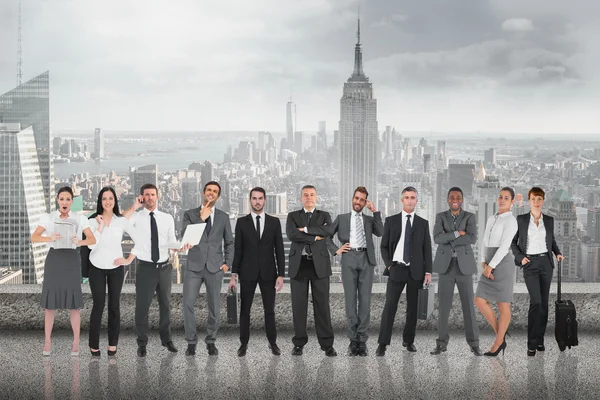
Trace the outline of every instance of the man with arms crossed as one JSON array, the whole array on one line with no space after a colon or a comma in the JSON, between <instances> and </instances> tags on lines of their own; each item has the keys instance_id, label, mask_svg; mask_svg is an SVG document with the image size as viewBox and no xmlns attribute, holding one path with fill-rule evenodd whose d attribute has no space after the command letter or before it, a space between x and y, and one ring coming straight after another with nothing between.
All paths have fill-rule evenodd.
<instances>
[{"instance_id":1,"label":"man with arms crossed","mask_svg":"<svg viewBox=\"0 0 600 400\"><path fill-rule=\"evenodd\" d=\"M241 346L238 350L238 356L242 357L246 355L250 332L250 312L257 284L259 285L264 308L265 329L271 352L275 355L280 355L280 350L276 343L276 330L274 309L276 292L280 291L283 286L285 271L285 258L281 224L278 218L268 215L264 211L266 200L266 191L260 187L256 187L250 191L251 214L238 218L235 230L235 248L231 279L228 288L235 288L238 274L241 288L240 331Z\"/></svg>"},{"instance_id":2,"label":"man with arms crossed","mask_svg":"<svg viewBox=\"0 0 600 400\"><path fill-rule=\"evenodd\" d=\"M342 254L342 278L348 326L347 334L350 341L348 356L367 356L366 342L368 338L368 332L370 317L370 306L374 272L376 261L372 234L381 238L383 231L383 225L380 212L377 211L373 202L367 200L368 192L364 186L356 187L352 200L352 212L338 215L331 228L332 234L337 234L342 246L338 248L330 237L325 238L332 256ZM367 216L362 212L365 206L374 216Z\"/></svg>"},{"instance_id":3,"label":"man with arms crossed","mask_svg":"<svg viewBox=\"0 0 600 400\"><path fill-rule=\"evenodd\" d=\"M331 218L328 212L314 209L318 198L315 186L307 185L302 188L301 197L303 209L289 213L286 224L286 232L291 244L289 256L289 272L292 301L293 321L295 334L292 339L294 346L292 354L297 356L302 355L303 347L308 341L308 336L306 331L308 300L308 287L310 283L312 293L315 327L320 347L329 357L338 355L333 347L334 337L331 321L329 297L330 284L329 279L332 273L329 253L324 238L330 236Z\"/></svg>"},{"instance_id":4,"label":"man with arms crossed","mask_svg":"<svg viewBox=\"0 0 600 400\"><path fill-rule=\"evenodd\" d=\"M221 187L216 181L209 181L203 188L203 203L200 207L186 211L183 218L182 236L189 224L206 224L200 243L196 245L184 244L184 249L189 249L183 287L183 308L185 335L188 345L186 355L195 356L197 341L197 328L194 308L202 283L206 283L206 293L209 313L207 322L205 342L209 355L218 355L218 350L215 345L216 337L220 322L220 294L224 274L231 266L233 259L233 238L228 214L215 208L215 204L221 194Z\"/></svg>"},{"instance_id":5,"label":"man with arms crossed","mask_svg":"<svg viewBox=\"0 0 600 400\"><path fill-rule=\"evenodd\" d=\"M466 339L472 353L479 357L483 355L479 347L479 332L474 307L473 274L477 272L477 268L472 246L477 240L477 228L475 214L462 210L463 198L463 191L457 187L453 187L448 191L447 200L449 210L437 214L434 229L434 241L438 246L433 265L433 271L439 274L438 304L439 308L438 325L438 336L436 347L429 354L438 355L446 351L450 336L449 332L448 323L454 295L454 286L458 286L459 293L462 307Z\"/></svg>"}]
</instances>

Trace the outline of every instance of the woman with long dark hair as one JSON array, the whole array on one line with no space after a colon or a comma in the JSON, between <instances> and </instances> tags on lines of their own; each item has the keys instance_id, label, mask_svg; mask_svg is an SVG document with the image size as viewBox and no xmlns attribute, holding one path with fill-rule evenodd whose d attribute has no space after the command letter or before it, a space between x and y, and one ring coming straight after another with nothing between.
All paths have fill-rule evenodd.
<instances>
[{"instance_id":1,"label":"woman with long dark hair","mask_svg":"<svg viewBox=\"0 0 600 400\"><path fill-rule=\"evenodd\" d=\"M130 254L128 258L124 259L121 245L123 233L127 232L133 239L132 228L127 220L131 215L132 209L126 210L125 215L121 215L115 190L111 187L103 187L98 196L96 213L90 216L90 225L97 240L97 244L89 246L91 250L89 257L89 282L93 300L93 305L90 318L89 337L89 345L92 356L100 356L99 341L102 316L105 305L107 288L108 290L108 356L116 355L120 328L120 297L124 279L124 265L129 265L135 258L135 254Z\"/></svg>"},{"instance_id":2,"label":"woman with long dark hair","mask_svg":"<svg viewBox=\"0 0 600 400\"><path fill-rule=\"evenodd\" d=\"M81 262L79 252L74 247L93 245L96 240L85 217L71 212L71 207L73 200L73 190L69 187L63 187L58 190L57 198L58 210L46 215L41 218L38 226L30 237L33 243L46 242L50 248L45 262L42 288L41 305L45 311L45 343L42 355L47 356L51 355L51 336L56 309L70 309L70 321L74 336L71 352L72 356L79 356L80 318L80 310L83 306L83 300L81 286ZM63 237L59 231L72 233L71 238ZM82 233L86 234L86 239L81 241Z\"/></svg>"},{"instance_id":3,"label":"woman with long dark hair","mask_svg":"<svg viewBox=\"0 0 600 400\"><path fill-rule=\"evenodd\" d=\"M514 190L509 187L503 187L500 192L497 200L498 212L488 218L483 239L483 257L482 266L483 270L479 280L475 296L475 304L489 323L496 334L495 341L488 352L484 352L484 356L496 356L506 348L505 336L511 319L511 303L513 299L513 292L516 268L513 263L513 256L511 250L511 244L514 236L517 231L517 222L511 211L515 196ZM498 320L489 302L496 302L499 310Z\"/></svg>"}]
</instances>

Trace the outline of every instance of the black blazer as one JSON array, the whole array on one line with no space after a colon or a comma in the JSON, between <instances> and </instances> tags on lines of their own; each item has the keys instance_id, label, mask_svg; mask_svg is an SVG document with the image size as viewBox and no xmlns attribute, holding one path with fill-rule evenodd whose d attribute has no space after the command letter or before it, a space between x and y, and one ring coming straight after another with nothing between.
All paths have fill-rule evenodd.
<instances>
[{"instance_id":1,"label":"black blazer","mask_svg":"<svg viewBox=\"0 0 600 400\"><path fill-rule=\"evenodd\" d=\"M428 221L415 214L412 229L410 265L409 267L411 275L414 280L423 280L426 273L432 273L432 247ZM389 272L388 268L393 264L393 256L399 241L403 227L403 223L402 212L386 218L384 226L384 232L381 244L381 253L385 266L384 275L389 277Z\"/></svg>"},{"instance_id":2,"label":"black blazer","mask_svg":"<svg viewBox=\"0 0 600 400\"><path fill-rule=\"evenodd\" d=\"M278 218L263 213L261 224L264 224L263 229L263 233L260 239L256 229L255 222L251 214L238 218L235 229L235 248L232 269L232 273L238 273L240 281L257 281L259 277L264 280L274 280L279 276L283 277L285 274L285 258L281 224Z\"/></svg>"},{"instance_id":3,"label":"black blazer","mask_svg":"<svg viewBox=\"0 0 600 400\"><path fill-rule=\"evenodd\" d=\"M531 215L531 213L517 215L518 230L513 239L511 247L515 260L515 265L522 267L522 261L526 256L528 239L527 237ZM554 261L552 255L552 253L557 256L561 254L561 253L554 237L554 218L545 214L542 214L543 222L546 232L546 244L551 265L554 269Z\"/></svg>"},{"instance_id":4,"label":"black blazer","mask_svg":"<svg viewBox=\"0 0 600 400\"><path fill-rule=\"evenodd\" d=\"M286 225L286 233L288 238L291 242L289 257L288 273L290 278L295 278L299 270L302 252L305 245L309 245L312 251L313 261L316 273L319 278L327 277L332 275L330 257L325 240L315 240L316 235L325 238L331 236L331 227L332 223L330 213L315 209L308 225L307 224L308 218L303 209L288 214ZM308 233L301 232L297 228L307 227Z\"/></svg>"}]
</instances>

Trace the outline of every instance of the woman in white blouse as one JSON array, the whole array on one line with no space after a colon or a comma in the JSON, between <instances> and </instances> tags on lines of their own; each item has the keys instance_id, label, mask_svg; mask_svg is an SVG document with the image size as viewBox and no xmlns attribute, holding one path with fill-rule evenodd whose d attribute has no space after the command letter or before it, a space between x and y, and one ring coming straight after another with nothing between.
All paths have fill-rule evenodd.
<instances>
[{"instance_id":1,"label":"woman in white blouse","mask_svg":"<svg viewBox=\"0 0 600 400\"><path fill-rule=\"evenodd\" d=\"M99 193L97 203L97 212L90 217L90 225L97 240L96 244L88 246L91 250L89 257L89 282L93 300L93 305L90 318L89 345L92 356L100 356L99 341L102 316L104 309L106 292L108 288L108 356L116 355L120 328L120 297L124 279L124 265L129 265L135 258L135 254L130 254L127 259L123 258L122 243L123 233L127 232L135 242L133 229L128 220L133 212L134 208L127 209L122 216L120 213L116 193L112 187L104 187Z\"/></svg>"},{"instance_id":2,"label":"woman in white blouse","mask_svg":"<svg viewBox=\"0 0 600 400\"><path fill-rule=\"evenodd\" d=\"M503 187L500 192L497 200L498 212L488 218L484 235L482 264L483 270L479 280L475 296L475 304L492 327L496 335L495 341L490 350L483 355L488 356L496 356L506 348L505 336L511 319L511 304L513 297L514 280L516 271L511 250L511 243L517 231L517 222L511 211L511 207L514 203L515 194L513 188ZM497 319L494 311L488 302L496 302L499 310L499 318Z\"/></svg>"},{"instance_id":3,"label":"woman in white blouse","mask_svg":"<svg viewBox=\"0 0 600 400\"><path fill-rule=\"evenodd\" d=\"M96 242L85 216L72 213L70 209L73 201L73 191L69 186L58 189L57 200L59 209L42 217L31 237L33 243L46 242L50 248L45 262L42 288L41 305L45 311L45 340L43 355L48 357L51 353L51 336L56 309L70 309L70 321L74 336L71 352L72 356L79 356L80 318L80 310L83 306L83 302L81 286L81 262L79 253L75 248L80 246L91 245ZM87 239L81 240L82 232L86 235ZM60 232L64 234L68 233L71 237L63 237Z\"/></svg>"}]
</instances>

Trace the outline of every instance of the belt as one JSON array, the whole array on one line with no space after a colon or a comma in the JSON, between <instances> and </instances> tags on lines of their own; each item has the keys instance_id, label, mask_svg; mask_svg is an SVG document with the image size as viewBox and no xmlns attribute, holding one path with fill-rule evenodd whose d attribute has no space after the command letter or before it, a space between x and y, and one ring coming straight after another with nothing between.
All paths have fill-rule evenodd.
<instances>
[{"instance_id":1,"label":"belt","mask_svg":"<svg viewBox=\"0 0 600 400\"><path fill-rule=\"evenodd\" d=\"M541 253L539 254L527 254L526 257L541 257L546 256L549 254L547 253Z\"/></svg>"},{"instance_id":2,"label":"belt","mask_svg":"<svg viewBox=\"0 0 600 400\"><path fill-rule=\"evenodd\" d=\"M408 267L410 266L404 263L405 262L400 262L394 261L393 264L394 265L402 267Z\"/></svg>"},{"instance_id":3,"label":"belt","mask_svg":"<svg viewBox=\"0 0 600 400\"><path fill-rule=\"evenodd\" d=\"M311 254L304 254L300 257L307 259L307 260L311 260L313 259L313 255Z\"/></svg>"},{"instance_id":4,"label":"belt","mask_svg":"<svg viewBox=\"0 0 600 400\"><path fill-rule=\"evenodd\" d=\"M367 251L367 248L365 247L361 247L357 248L353 248L349 249L351 251L362 252Z\"/></svg>"},{"instance_id":5,"label":"belt","mask_svg":"<svg viewBox=\"0 0 600 400\"><path fill-rule=\"evenodd\" d=\"M168 264L169 262L168 260L164 262L160 262L154 263L156 262L147 261L139 259L138 260L138 261L144 264L147 264L156 265L156 267L162 267Z\"/></svg>"}]
</instances>

